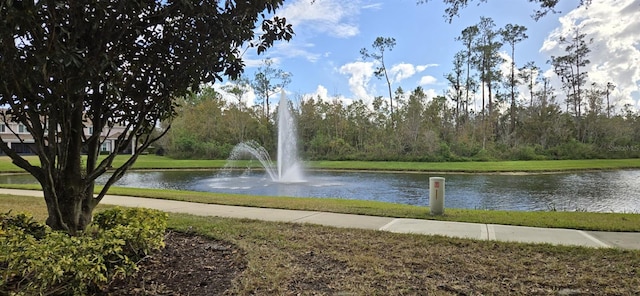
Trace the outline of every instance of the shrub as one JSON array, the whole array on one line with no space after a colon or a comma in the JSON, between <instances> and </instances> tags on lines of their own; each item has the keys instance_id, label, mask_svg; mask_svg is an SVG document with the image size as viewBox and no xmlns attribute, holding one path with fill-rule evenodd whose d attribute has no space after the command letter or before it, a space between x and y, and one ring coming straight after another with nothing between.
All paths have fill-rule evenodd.
<instances>
[{"instance_id":1,"label":"shrub","mask_svg":"<svg viewBox=\"0 0 640 296\"><path fill-rule=\"evenodd\" d=\"M113 279L132 275L138 269L135 263L143 255L164 245L163 238L166 227L167 214L157 211L142 209L130 209L114 208L95 215L98 222L80 236L70 236L66 233L52 231L47 227L34 221L31 217L24 215L12 216L8 214L1 215L0 232L0 295L85 295L102 288Z\"/></svg>"},{"instance_id":2,"label":"shrub","mask_svg":"<svg viewBox=\"0 0 640 296\"><path fill-rule=\"evenodd\" d=\"M32 216L25 213L20 213L16 215L11 215L11 212L0 214L0 229L6 230L10 229L22 231L30 234L37 239L43 238L47 233L47 227L44 225L35 221Z\"/></svg>"},{"instance_id":3,"label":"shrub","mask_svg":"<svg viewBox=\"0 0 640 296\"><path fill-rule=\"evenodd\" d=\"M167 225L167 214L159 211L141 208L129 208L125 209L117 207L116 208L104 211L95 215L93 222L99 229L102 229L115 237L118 237L127 242L126 248L127 255L132 256L142 256L147 255L150 251L164 247L163 238Z\"/></svg>"},{"instance_id":4,"label":"shrub","mask_svg":"<svg viewBox=\"0 0 640 296\"><path fill-rule=\"evenodd\" d=\"M570 141L561 144L556 147L554 147L553 151L557 159L587 159L594 158L595 154L593 150L593 146L589 144L582 143L572 138Z\"/></svg>"},{"instance_id":5,"label":"shrub","mask_svg":"<svg viewBox=\"0 0 640 296\"><path fill-rule=\"evenodd\" d=\"M440 143L440 146L438 152L438 157L445 161L447 161L451 159L451 151L449 145L447 145L447 143L443 141L443 142Z\"/></svg>"},{"instance_id":6,"label":"shrub","mask_svg":"<svg viewBox=\"0 0 640 296\"><path fill-rule=\"evenodd\" d=\"M536 147L530 146L521 146L523 147L515 148L513 150L511 159L516 160L543 160L547 158L543 155L539 155L537 150Z\"/></svg>"},{"instance_id":7,"label":"shrub","mask_svg":"<svg viewBox=\"0 0 640 296\"><path fill-rule=\"evenodd\" d=\"M473 160L476 161L491 161L495 160L495 159L488 150L484 149L481 149L473 157Z\"/></svg>"}]
</instances>

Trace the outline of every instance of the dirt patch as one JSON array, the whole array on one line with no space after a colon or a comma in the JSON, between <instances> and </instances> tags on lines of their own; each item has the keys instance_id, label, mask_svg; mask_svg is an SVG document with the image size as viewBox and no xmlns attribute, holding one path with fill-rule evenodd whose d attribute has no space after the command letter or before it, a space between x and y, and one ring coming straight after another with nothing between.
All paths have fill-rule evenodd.
<instances>
[{"instance_id":1,"label":"dirt patch","mask_svg":"<svg viewBox=\"0 0 640 296\"><path fill-rule=\"evenodd\" d=\"M165 236L165 248L144 258L139 264L139 272L133 277L112 283L102 295L170 295L174 296L187 295L193 296L208 295L221 295L231 288L232 282L246 267L243 253L235 246L226 242L212 240L199 236L175 232L168 232Z\"/></svg>"}]
</instances>

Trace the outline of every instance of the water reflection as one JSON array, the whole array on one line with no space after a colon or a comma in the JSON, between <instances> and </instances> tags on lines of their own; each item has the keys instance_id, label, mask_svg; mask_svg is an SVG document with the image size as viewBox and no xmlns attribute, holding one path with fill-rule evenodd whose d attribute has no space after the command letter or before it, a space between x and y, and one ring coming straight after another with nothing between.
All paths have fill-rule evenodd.
<instances>
[{"instance_id":1,"label":"water reflection","mask_svg":"<svg viewBox=\"0 0 640 296\"><path fill-rule=\"evenodd\" d=\"M616 171L530 175L467 175L463 174L445 175L447 186L445 206L449 208L459 208L536 211L541 210L608 212L625 212L640 213L640 170L622 170ZM128 172L115 186L186 190L276 196L284 196L373 200L424 206L428 206L428 180L433 174L404 173L332 172L309 172L307 182L290 184L273 182L264 172L255 170L222 175L215 171L156 171ZM34 179L27 175L0 175L0 183L34 183ZM105 182L107 177L102 177L97 183Z\"/></svg>"}]
</instances>

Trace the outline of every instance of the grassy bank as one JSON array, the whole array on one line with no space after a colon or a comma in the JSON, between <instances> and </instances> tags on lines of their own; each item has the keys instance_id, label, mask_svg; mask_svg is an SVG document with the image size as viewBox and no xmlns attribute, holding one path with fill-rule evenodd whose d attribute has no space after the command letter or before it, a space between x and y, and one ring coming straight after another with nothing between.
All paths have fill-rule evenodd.
<instances>
[{"instance_id":1,"label":"grassy bank","mask_svg":"<svg viewBox=\"0 0 640 296\"><path fill-rule=\"evenodd\" d=\"M135 169L203 169L222 168L226 164L226 160L178 160L160 156L152 155L141 155L136 162L134 166ZM0 156L0 172L23 172L23 170L12 164L11 159L6 156ZM118 166L124 163L128 157L127 155L118 155L114 162L114 166ZM25 158L35 165L39 165L39 159L35 156L26 156Z\"/></svg>"},{"instance_id":2,"label":"grassy bank","mask_svg":"<svg viewBox=\"0 0 640 296\"><path fill-rule=\"evenodd\" d=\"M525 226L535 227L564 228L586 230L636 232L640 232L640 215L636 213L601 213L579 212L545 211L526 212L518 211L503 211L460 209L447 209L444 216L431 216L427 207L373 201L320 198L276 197L214 193L155 189L147 189L112 187L109 194L195 202L204 203L257 207L331 212L403 218L430 219L436 220ZM2 184L0 187L23 189L39 189L37 185L25 185L21 184L11 185Z\"/></svg>"},{"instance_id":3,"label":"grassy bank","mask_svg":"<svg viewBox=\"0 0 640 296\"><path fill-rule=\"evenodd\" d=\"M320 226L170 214L169 225L170 229L198 234L232 243L240 249L246 268L235 281L230 294L249 295L455 295L489 294L494 295L597 295L632 295L640 293L640 252L614 249L598 249L467 240L434 236L399 234L374 231L334 228ZM27 209L42 221L46 215L43 198L0 195L0 211L5 212L9 209L16 211Z\"/></svg>"},{"instance_id":4,"label":"grassy bank","mask_svg":"<svg viewBox=\"0 0 640 296\"><path fill-rule=\"evenodd\" d=\"M316 161L306 162L306 166L311 169L348 170L373 170L396 171L447 172L481 173L504 172L546 172L569 171L600 170L631 169L640 168L640 158L638 159L606 159L584 160L555 160L533 161L502 161L480 162L392 162L370 161ZM153 155L142 155L134 165L133 169L213 169L225 167L227 160L179 160ZM4 156L0 158L0 172L21 172L22 170L13 165L8 157ZM123 155L116 157L115 166L122 164L128 157ZM34 164L38 164L37 157L33 156L26 157ZM259 164L255 161L251 163L256 166Z\"/></svg>"},{"instance_id":5,"label":"grassy bank","mask_svg":"<svg viewBox=\"0 0 640 296\"><path fill-rule=\"evenodd\" d=\"M600 159L596 160L555 160L533 161L502 161L480 162L432 162L428 163L422 162L374 162L352 161L318 161L309 163L309 168L345 170L376 170L399 171L447 172L481 173L504 172L547 172L570 171L599 170L608 170L621 169L640 168L640 159Z\"/></svg>"}]
</instances>

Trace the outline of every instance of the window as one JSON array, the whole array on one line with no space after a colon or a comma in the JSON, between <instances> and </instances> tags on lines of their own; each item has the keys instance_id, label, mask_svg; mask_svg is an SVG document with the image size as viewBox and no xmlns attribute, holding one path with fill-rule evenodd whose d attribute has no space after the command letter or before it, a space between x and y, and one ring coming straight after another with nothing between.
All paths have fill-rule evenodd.
<instances>
[{"instance_id":1,"label":"window","mask_svg":"<svg viewBox=\"0 0 640 296\"><path fill-rule=\"evenodd\" d=\"M0 126L0 133L2 133L6 132L6 127L4 123L1 123Z\"/></svg>"},{"instance_id":2,"label":"window","mask_svg":"<svg viewBox=\"0 0 640 296\"><path fill-rule=\"evenodd\" d=\"M25 125L20 123L19 125L18 123L18 133L28 133L28 131Z\"/></svg>"},{"instance_id":3,"label":"window","mask_svg":"<svg viewBox=\"0 0 640 296\"><path fill-rule=\"evenodd\" d=\"M91 127L88 127L88 133L89 135L93 135L94 131L93 126L89 126Z\"/></svg>"},{"instance_id":4,"label":"window","mask_svg":"<svg viewBox=\"0 0 640 296\"><path fill-rule=\"evenodd\" d=\"M107 141L106 140L103 144L102 142L101 148L101 152L111 152L111 142Z\"/></svg>"}]
</instances>

